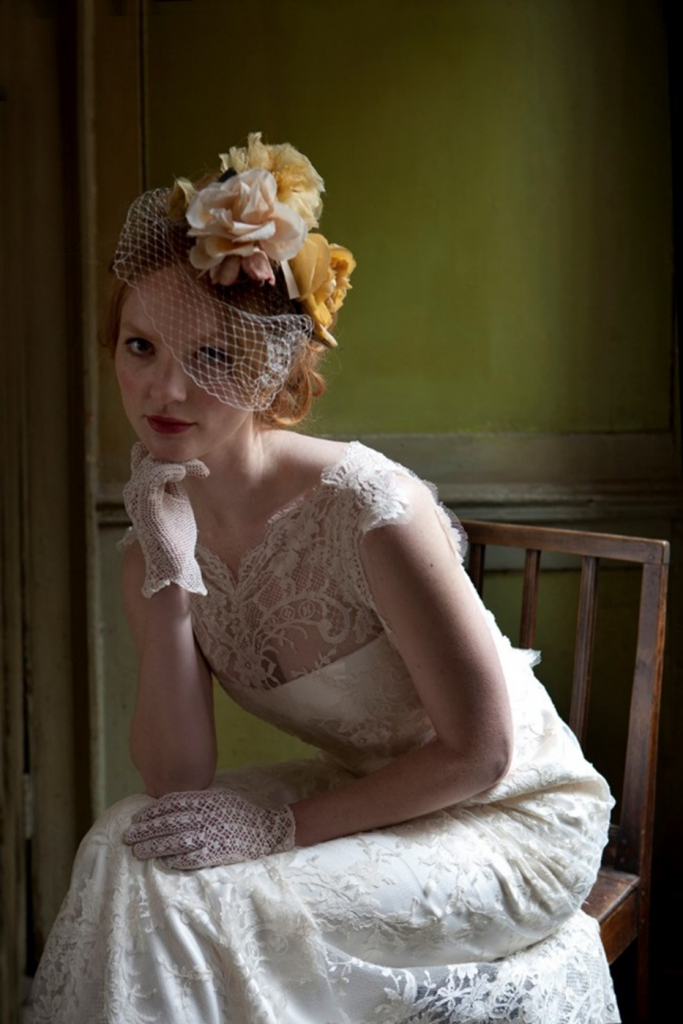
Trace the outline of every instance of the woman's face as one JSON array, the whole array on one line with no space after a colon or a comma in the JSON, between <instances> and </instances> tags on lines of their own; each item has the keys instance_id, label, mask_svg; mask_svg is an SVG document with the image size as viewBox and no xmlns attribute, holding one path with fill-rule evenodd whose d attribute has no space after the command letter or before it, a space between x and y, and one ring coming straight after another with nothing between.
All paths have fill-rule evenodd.
<instances>
[{"instance_id":1,"label":"woman's face","mask_svg":"<svg viewBox=\"0 0 683 1024\"><path fill-rule=\"evenodd\" d=\"M182 301L168 302L169 287L182 288L181 279L170 268L151 275L129 290L123 304L115 354L115 366L125 412L138 437L155 457L169 461L183 461L204 457L254 426L253 413L230 406L199 387L184 369L180 360L163 340L173 316L173 335L185 338L183 358L203 362L217 359L216 350L206 332L193 349L191 342L197 335L197 327Z\"/></svg>"}]
</instances>

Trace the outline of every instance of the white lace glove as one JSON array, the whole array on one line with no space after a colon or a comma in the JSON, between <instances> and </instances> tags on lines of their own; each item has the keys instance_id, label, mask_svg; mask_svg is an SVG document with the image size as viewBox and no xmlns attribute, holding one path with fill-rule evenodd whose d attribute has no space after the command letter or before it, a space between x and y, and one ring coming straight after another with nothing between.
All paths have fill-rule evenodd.
<instances>
[{"instance_id":1,"label":"white lace glove","mask_svg":"<svg viewBox=\"0 0 683 1024\"><path fill-rule=\"evenodd\" d=\"M131 455L131 478L123 490L124 503L144 555L146 574L142 592L145 597L150 597L167 585L175 583L191 593L207 594L195 556L197 529L191 504L181 482L186 476L207 477L210 470L200 461L195 459L184 463L174 463L156 459L150 454L142 443L138 442L133 447Z\"/></svg>"},{"instance_id":2,"label":"white lace glove","mask_svg":"<svg viewBox=\"0 0 683 1024\"><path fill-rule=\"evenodd\" d=\"M288 804L275 809L266 809L253 804L231 790L220 788L206 790L171 793L165 795L134 816L131 828L125 834L124 839L139 859L162 858L170 868L190 869L235 863L294 848L295 818Z\"/></svg>"}]
</instances>

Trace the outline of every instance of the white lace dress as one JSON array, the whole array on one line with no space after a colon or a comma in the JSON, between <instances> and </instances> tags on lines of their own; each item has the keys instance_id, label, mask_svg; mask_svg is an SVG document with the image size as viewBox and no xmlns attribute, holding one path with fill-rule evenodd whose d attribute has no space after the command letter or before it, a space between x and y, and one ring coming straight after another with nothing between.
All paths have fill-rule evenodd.
<instances>
[{"instance_id":1,"label":"white lace dress","mask_svg":"<svg viewBox=\"0 0 683 1024\"><path fill-rule=\"evenodd\" d=\"M96 823L79 848L71 885L35 979L30 1024L467 1024L501 1021L525 1024L607 1024L620 1020L596 924L579 910L597 873L612 801L605 783L587 762L532 671L533 655L512 648L488 615L505 671L514 714L515 746L512 768L502 782L474 799L398 826L351 836L241 864L181 873L135 857L121 839L132 817L150 798L136 795L117 804ZM352 443L311 494L276 515L262 544L245 557L236 578L210 551L197 550L209 595L192 599L196 636L223 687L238 704L320 749L318 759L229 772L215 780L269 806L295 800L374 769L429 739L433 732L409 676L375 610L358 554L365 531L411 517L404 484L409 472L360 444ZM460 557L461 537L452 529L454 557ZM449 531L452 525L435 503L435 514Z\"/></svg>"}]
</instances>

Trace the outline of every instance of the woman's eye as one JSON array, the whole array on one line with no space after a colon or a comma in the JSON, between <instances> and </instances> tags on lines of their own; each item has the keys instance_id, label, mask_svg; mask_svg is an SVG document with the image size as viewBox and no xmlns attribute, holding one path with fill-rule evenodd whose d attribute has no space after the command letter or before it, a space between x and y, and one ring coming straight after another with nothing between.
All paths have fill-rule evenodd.
<instances>
[{"instance_id":1,"label":"woman's eye","mask_svg":"<svg viewBox=\"0 0 683 1024\"><path fill-rule=\"evenodd\" d=\"M141 337L132 337L127 339L126 339L124 343L127 349L135 355L143 355L150 354L153 349L152 343L146 339Z\"/></svg>"},{"instance_id":2,"label":"woman's eye","mask_svg":"<svg viewBox=\"0 0 683 1024\"><path fill-rule=\"evenodd\" d=\"M214 346L202 346L193 353L193 361L206 367L210 366L216 370L225 372L230 370L233 365L233 358L231 353L226 349Z\"/></svg>"}]
</instances>

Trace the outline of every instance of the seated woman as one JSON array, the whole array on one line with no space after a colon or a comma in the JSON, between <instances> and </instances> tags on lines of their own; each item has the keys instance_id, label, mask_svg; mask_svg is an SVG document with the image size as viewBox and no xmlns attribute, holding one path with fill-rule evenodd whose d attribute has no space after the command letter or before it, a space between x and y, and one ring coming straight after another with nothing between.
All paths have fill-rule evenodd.
<instances>
[{"instance_id":1,"label":"seated woman","mask_svg":"<svg viewBox=\"0 0 683 1024\"><path fill-rule=\"evenodd\" d=\"M597 925L580 911L598 870L613 799L533 674L534 654L513 649L482 605L462 566L466 540L425 483L364 444L319 439L285 429L301 420L323 385L317 369L347 290L354 258L317 231L323 182L308 160L289 145L267 146L254 134L246 147L232 149L211 179L146 193L133 202L116 251L108 334L125 411L138 436L124 498L133 526L125 544L122 588L140 665L130 750L148 791L115 804L82 841L71 885L35 979L30 1020L35 1024L387 1024L490 1021L604 1024L619 1020ZM320 749L314 759L216 774L212 673L237 704Z\"/></svg>"}]
</instances>

